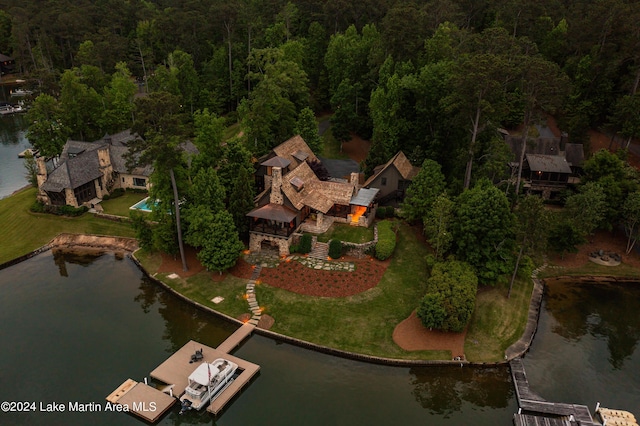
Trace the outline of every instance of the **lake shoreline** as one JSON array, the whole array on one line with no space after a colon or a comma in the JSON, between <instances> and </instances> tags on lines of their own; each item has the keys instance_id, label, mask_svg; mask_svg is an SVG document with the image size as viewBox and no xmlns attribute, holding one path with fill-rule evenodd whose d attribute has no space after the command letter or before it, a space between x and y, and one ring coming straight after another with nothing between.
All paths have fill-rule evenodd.
<instances>
[{"instance_id":1,"label":"lake shoreline","mask_svg":"<svg viewBox=\"0 0 640 426\"><path fill-rule=\"evenodd\" d=\"M490 368L507 366L510 360L523 356L529 349L534 339L537 328L545 280L568 280L595 283L621 283L638 282L637 278L618 276L614 274L599 276L595 275L577 276L565 275L547 276L543 279L537 278L537 274L544 268L538 268L533 273L534 288L530 299L529 318L523 335L505 351L505 360L496 362L441 360L413 360L381 357L345 351L316 344L260 328L255 329L256 334L326 354L354 360L383 365L410 367L421 366L468 366ZM203 305L185 296L153 276L143 267L135 256L135 252L139 247L136 239L132 238L82 234L59 234L49 243L27 254L4 263L0 265L0 270L16 264L49 250L59 250L76 254L85 254L89 255L106 252L113 252L118 256L128 256L147 277L181 299L202 310L213 314L241 327L242 321Z\"/></svg>"}]
</instances>

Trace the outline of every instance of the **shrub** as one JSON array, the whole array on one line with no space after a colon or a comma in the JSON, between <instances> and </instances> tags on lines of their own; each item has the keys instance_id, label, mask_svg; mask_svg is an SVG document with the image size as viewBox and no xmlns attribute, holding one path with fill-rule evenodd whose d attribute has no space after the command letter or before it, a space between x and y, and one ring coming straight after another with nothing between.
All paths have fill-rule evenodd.
<instances>
[{"instance_id":1,"label":"shrub","mask_svg":"<svg viewBox=\"0 0 640 426\"><path fill-rule=\"evenodd\" d=\"M341 257L342 255L342 242L339 240L331 240L329 244L329 248L328 255L333 259L337 259Z\"/></svg>"},{"instance_id":2,"label":"shrub","mask_svg":"<svg viewBox=\"0 0 640 426\"><path fill-rule=\"evenodd\" d=\"M65 205L64 206L60 206L57 208L57 212L56 214L60 215L69 216L76 217L74 216L79 216L83 214L89 210L86 206L83 206L76 208L72 206Z\"/></svg>"},{"instance_id":3,"label":"shrub","mask_svg":"<svg viewBox=\"0 0 640 426\"><path fill-rule=\"evenodd\" d=\"M114 189L110 194L107 194L103 196L103 200L107 200L117 198L122 196L125 194L125 190L121 188L116 188L118 189Z\"/></svg>"},{"instance_id":4,"label":"shrub","mask_svg":"<svg viewBox=\"0 0 640 426\"><path fill-rule=\"evenodd\" d=\"M385 208L384 206L385 212L385 217L389 218L393 218L395 215L395 208L392 206L386 206Z\"/></svg>"},{"instance_id":5,"label":"shrub","mask_svg":"<svg viewBox=\"0 0 640 426\"><path fill-rule=\"evenodd\" d=\"M304 254L309 253L312 249L312 238L311 234L303 234L298 245L298 252Z\"/></svg>"},{"instance_id":6,"label":"shrub","mask_svg":"<svg viewBox=\"0 0 640 426\"><path fill-rule=\"evenodd\" d=\"M42 213L46 212L45 205L42 203L38 201L36 201L31 205L30 210L31 211L37 213Z\"/></svg>"},{"instance_id":7,"label":"shrub","mask_svg":"<svg viewBox=\"0 0 640 426\"><path fill-rule=\"evenodd\" d=\"M37 213L47 213L51 214L69 216L73 217L81 215L88 211L88 207L83 206L76 208L72 206L64 205L62 206L46 205L36 200L30 207L30 211Z\"/></svg>"},{"instance_id":8,"label":"shrub","mask_svg":"<svg viewBox=\"0 0 640 426\"><path fill-rule=\"evenodd\" d=\"M289 248L289 252L293 254L293 253L297 253L299 252L299 248L298 245L292 244Z\"/></svg>"},{"instance_id":9,"label":"shrub","mask_svg":"<svg viewBox=\"0 0 640 426\"><path fill-rule=\"evenodd\" d=\"M475 304L478 280L473 268L467 263L454 260L436 264L433 268L431 277L427 281L427 293L422 300L417 310L417 315L425 327L448 331L459 332L463 331L471 317Z\"/></svg>"},{"instance_id":10,"label":"shrub","mask_svg":"<svg viewBox=\"0 0 640 426\"><path fill-rule=\"evenodd\" d=\"M386 208L383 206L379 206L376 210L375 217L378 219L385 219L386 217Z\"/></svg>"},{"instance_id":11,"label":"shrub","mask_svg":"<svg viewBox=\"0 0 640 426\"><path fill-rule=\"evenodd\" d=\"M378 241L375 247L375 255L377 259L381 260L385 260L391 256L395 248L396 242L396 235L391 221L382 221L378 223Z\"/></svg>"}]
</instances>

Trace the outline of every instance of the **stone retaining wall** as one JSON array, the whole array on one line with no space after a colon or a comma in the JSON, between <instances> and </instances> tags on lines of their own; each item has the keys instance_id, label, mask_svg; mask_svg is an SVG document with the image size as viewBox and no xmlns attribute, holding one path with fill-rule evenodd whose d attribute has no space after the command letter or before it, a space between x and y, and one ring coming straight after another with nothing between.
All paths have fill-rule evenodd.
<instances>
[{"instance_id":1,"label":"stone retaining wall","mask_svg":"<svg viewBox=\"0 0 640 426\"><path fill-rule=\"evenodd\" d=\"M368 250L375 246L378 240L378 232L377 225L374 225L374 236L373 240L365 243L359 244L348 242L342 242L343 251L345 255L354 257L359 258L363 258L367 256L366 253Z\"/></svg>"}]
</instances>

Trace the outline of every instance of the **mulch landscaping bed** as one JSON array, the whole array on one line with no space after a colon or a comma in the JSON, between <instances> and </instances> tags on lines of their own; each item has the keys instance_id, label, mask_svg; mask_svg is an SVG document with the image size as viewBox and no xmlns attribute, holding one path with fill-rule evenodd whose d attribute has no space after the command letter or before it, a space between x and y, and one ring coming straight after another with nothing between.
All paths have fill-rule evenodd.
<instances>
[{"instance_id":1,"label":"mulch landscaping bed","mask_svg":"<svg viewBox=\"0 0 640 426\"><path fill-rule=\"evenodd\" d=\"M277 268L262 268L259 280L269 285L304 295L324 297L343 297L355 295L377 286L389 263L388 261L382 262L376 260L367 259L363 260L351 260L355 265L355 272L317 270L306 267L294 260L287 262L281 262Z\"/></svg>"}]
</instances>

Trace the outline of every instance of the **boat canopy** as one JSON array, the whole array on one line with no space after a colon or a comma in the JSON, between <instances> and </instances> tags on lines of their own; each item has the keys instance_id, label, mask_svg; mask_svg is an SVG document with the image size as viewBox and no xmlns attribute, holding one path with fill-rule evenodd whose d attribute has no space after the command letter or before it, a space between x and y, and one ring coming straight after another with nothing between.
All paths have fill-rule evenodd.
<instances>
[{"instance_id":1,"label":"boat canopy","mask_svg":"<svg viewBox=\"0 0 640 426\"><path fill-rule=\"evenodd\" d=\"M194 370L194 372L189 375L189 380L206 386L210 383L210 378L212 379L221 372L224 372L224 370L233 370L233 367L237 367L235 364L227 360L221 359L216 359L212 364L203 363ZM221 371L218 366L224 362L227 362L227 367Z\"/></svg>"}]
</instances>

